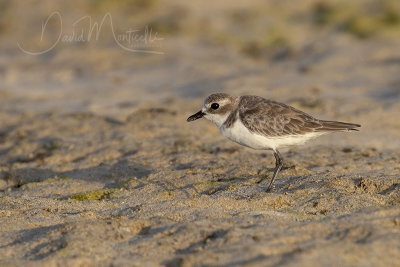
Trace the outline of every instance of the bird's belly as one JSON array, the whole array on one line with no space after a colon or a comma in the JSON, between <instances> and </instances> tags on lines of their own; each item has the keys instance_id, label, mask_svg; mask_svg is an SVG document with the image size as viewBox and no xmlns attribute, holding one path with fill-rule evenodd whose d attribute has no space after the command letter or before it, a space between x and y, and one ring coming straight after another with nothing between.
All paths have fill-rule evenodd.
<instances>
[{"instance_id":1,"label":"bird's belly","mask_svg":"<svg viewBox=\"0 0 400 267\"><path fill-rule=\"evenodd\" d=\"M236 121L233 126L228 128L222 127L220 129L224 136L231 140L242 145L255 149L274 149L273 141L263 136L255 134L249 131L240 121Z\"/></svg>"},{"instance_id":2,"label":"bird's belly","mask_svg":"<svg viewBox=\"0 0 400 267\"><path fill-rule=\"evenodd\" d=\"M228 128L220 127L221 132L230 140L245 146L255 149L272 149L274 150L280 147L302 144L308 140L312 138L316 137L322 133L311 133L303 135L295 136L288 136L270 137L250 132L240 121L236 121L233 126Z\"/></svg>"}]
</instances>

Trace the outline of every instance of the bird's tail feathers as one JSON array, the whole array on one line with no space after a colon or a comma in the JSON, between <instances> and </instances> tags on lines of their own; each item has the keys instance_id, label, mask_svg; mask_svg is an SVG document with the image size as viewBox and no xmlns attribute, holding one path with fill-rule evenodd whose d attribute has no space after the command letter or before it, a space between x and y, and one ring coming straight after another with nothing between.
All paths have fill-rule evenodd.
<instances>
[{"instance_id":1,"label":"bird's tail feathers","mask_svg":"<svg viewBox=\"0 0 400 267\"><path fill-rule=\"evenodd\" d=\"M322 127L317 130L320 131L360 131L356 128L361 127L361 125L352 123L348 123L336 121L331 121L321 120L320 122L322 125Z\"/></svg>"}]
</instances>

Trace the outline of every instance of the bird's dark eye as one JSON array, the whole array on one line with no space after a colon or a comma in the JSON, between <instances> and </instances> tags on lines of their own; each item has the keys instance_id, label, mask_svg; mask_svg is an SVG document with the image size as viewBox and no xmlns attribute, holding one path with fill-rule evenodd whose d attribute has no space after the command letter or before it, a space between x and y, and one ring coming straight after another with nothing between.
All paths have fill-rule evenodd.
<instances>
[{"instance_id":1,"label":"bird's dark eye","mask_svg":"<svg viewBox=\"0 0 400 267\"><path fill-rule=\"evenodd\" d=\"M219 108L219 104L217 103L212 103L211 108L215 110Z\"/></svg>"}]
</instances>

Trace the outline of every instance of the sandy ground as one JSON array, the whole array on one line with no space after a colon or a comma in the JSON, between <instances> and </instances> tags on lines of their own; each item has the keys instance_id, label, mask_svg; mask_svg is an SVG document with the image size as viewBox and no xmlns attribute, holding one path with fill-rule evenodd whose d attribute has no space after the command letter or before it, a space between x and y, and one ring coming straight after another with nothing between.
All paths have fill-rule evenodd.
<instances>
[{"instance_id":1,"label":"sandy ground","mask_svg":"<svg viewBox=\"0 0 400 267\"><path fill-rule=\"evenodd\" d=\"M35 57L24 54L10 44L3 44L0 60L1 73L0 104L0 266L161 266L400 266L400 55L398 38L376 38L361 40L337 31L323 31L311 34L310 39L301 41L290 56L281 58L281 52L257 61L240 53L235 49L197 40L192 36L165 35L162 46L165 55L142 55L114 49L92 48L83 51L80 47L59 47L49 56ZM204 97L217 90L237 95L254 94L290 104L321 119L338 120L363 124L360 132L340 133L324 136L303 146L283 150L285 165L272 193L264 193L275 164L271 151L255 151L227 141L212 123L204 120L187 123L186 118L200 108ZM187 6L181 1L174 1L174 5L182 5L196 17L198 13L212 16L206 7L200 9L194 4ZM210 8L219 15L219 5Z\"/></svg>"}]
</instances>

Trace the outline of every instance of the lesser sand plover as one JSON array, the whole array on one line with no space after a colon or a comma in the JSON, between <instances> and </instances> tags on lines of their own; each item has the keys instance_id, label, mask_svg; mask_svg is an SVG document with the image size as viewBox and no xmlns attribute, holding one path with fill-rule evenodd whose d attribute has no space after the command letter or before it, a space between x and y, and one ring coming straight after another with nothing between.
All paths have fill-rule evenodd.
<instances>
[{"instance_id":1,"label":"lesser sand plover","mask_svg":"<svg viewBox=\"0 0 400 267\"><path fill-rule=\"evenodd\" d=\"M274 181L283 165L282 157L278 150L279 148L294 145L302 144L311 139L327 133L339 131L355 131L362 125L335 121L320 120L288 105L256 96L249 95L237 97L222 93L217 93L211 95L206 98L200 111L190 116L187 120L188 122L196 120L203 117L215 123L221 131L224 136L237 143L258 150L273 150L276 161L276 166L271 180L267 188L267 192L271 190Z\"/></svg>"}]
</instances>

